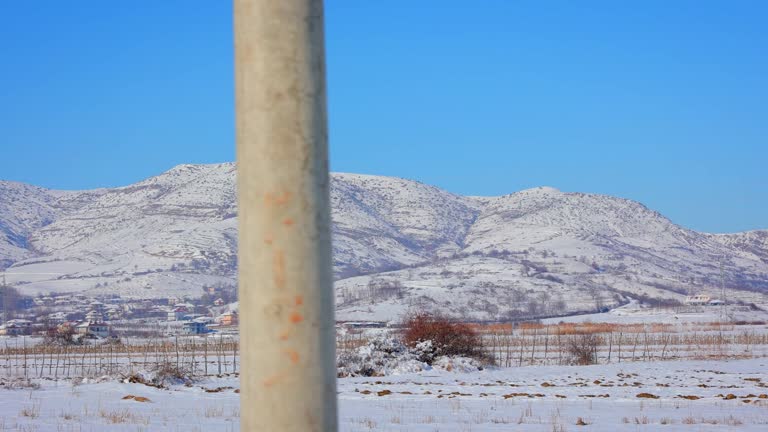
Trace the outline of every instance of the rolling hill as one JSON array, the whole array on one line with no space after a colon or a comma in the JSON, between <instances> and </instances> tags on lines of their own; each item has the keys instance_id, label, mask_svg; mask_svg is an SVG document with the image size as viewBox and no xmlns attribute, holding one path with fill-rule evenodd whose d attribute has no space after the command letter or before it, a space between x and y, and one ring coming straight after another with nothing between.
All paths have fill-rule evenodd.
<instances>
[{"instance_id":1,"label":"rolling hill","mask_svg":"<svg viewBox=\"0 0 768 432\"><path fill-rule=\"evenodd\" d=\"M339 319L392 319L417 306L476 319L503 319L522 316L540 316L592 310L624 302L630 297L661 300L680 300L687 292L717 292L724 282L732 300L768 307L768 231L727 234L701 233L681 227L638 202L610 196L562 192L545 186L498 197L462 197L425 184L397 178L339 173L332 175L332 200L337 307ZM13 182L0 182L0 269L6 268L9 282L30 295L51 292L115 293L128 297L198 296L206 284L235 284L237 221L234 163L208 165L181 165L157 176L126 187L85 191L55 191Z\"/></svg>"}]
</instances>

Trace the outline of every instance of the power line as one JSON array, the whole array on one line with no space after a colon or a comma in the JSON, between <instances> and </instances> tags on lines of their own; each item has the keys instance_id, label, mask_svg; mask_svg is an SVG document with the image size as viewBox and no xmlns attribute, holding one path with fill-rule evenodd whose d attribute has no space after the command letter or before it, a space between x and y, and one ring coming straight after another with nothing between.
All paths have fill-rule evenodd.
<instances>
[{"instance_id":1,"label":"power line","mask_svg":"<svg viewBox=\"0 0 768 432\"><path fill-rule=\"evenodd\" d=\"M725 255L723 255L720 264L720 271L721 293L722 301L723 303L721 309L721 321L727 321L728 317L727 316L727 301L725 289L725 282L724 267Z\"/></svg>"}]
</instances>

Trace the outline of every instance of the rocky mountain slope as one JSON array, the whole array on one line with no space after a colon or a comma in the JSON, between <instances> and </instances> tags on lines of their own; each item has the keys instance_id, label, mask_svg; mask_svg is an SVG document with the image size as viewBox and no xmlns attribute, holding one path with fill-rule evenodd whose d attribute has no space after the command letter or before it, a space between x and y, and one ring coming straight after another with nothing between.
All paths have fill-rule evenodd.
<instances>
[{"instance_id":1,"label":"rocky mountain slope","mask_svg":"<svg viewBox=\"0 0 768 432\"><path fill-rule=\"evenodd\" d=\"M704 234L683 228L636 202L608 196L562 192L549 188L537 188L499 197L461 197L428 185L402 179L350 174L333 174L334 261L339 319L391 319L417 306L478 319L500 319L591 310L626 301L629 296L678 300L687 292L717 292L724 282L735 300L768 306L768 231L724 235ZM165 173L127 187L77 192L53 191L17 183L0 182L0 268L8 267L8 280L25 293L65 292L112 293L135 297L198 296L205 284L234 284L236 271L236 208L234 164L181 165Z\"/></svg>"},{"instance_id":2,"label":"rocky mountain slope","mask_svg":"<svg viewBox=\"0 0 768 432\"><path fill-rule=\"evenodd\" d=\"M768 264L768 230L757 230L747 232L731 234L712 234L708 235L712 240L737 250L743 254L748 259L758 259Z\"/></svg>"}]
</instances>

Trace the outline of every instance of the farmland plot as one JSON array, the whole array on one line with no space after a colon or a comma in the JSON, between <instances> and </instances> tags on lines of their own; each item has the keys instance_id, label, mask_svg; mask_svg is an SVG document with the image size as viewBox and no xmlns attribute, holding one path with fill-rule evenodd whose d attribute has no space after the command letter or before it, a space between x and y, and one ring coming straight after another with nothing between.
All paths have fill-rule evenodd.
<instances>
[{"instance_id":1,"label":"farmland plot","mask_svg":"<svg viewBox=\"0 0 768 432\"><path fill-rule=\"evenodd\" d=\"M764 431L768 425L768 379L765 358L727 361L674 361L647 363L640 362L593 366L540 366L489 369L475 372L432 370L398 376L345 378L339 380L341 430L347 432L392 431L577 431L651 431L659 430ZM239 427L239 401L237 376L205 378L189 386L173 385L165 389L111 380L34 380L39 389L19 388L6 379L0 387L0 431L237 431Z\"/></svg>"},{"instance_id":2,"label":"farmland plot","mask_svg":"<svg viewBox=\"0 0 768 432\"><path fill-rule=\"evenodd\" d=\"M475 325L496 365L481 368L460 358L448 359L433 367L417 362L383 371L388 376L363 376L339 378L339 412L342 432L392 431L430 432L499 431L654 431L658 430L725 431L762 431L768 429L768 329L763 322L729 323L699 322L643 324L574 322L509 326ZM239 431L239 350L237 337L218 337L135 340L84 346L58 346L17 338L0 345L0 431ZM339 332L336 348L342 354L369 349L373 340L396 336L394 329L352 329ZM594 343L587 352L593 365L579 365L570 347L586 336ZM160 382L133 378L157 375L161 370L181 371L185 375Z\"/></svg>"}]
</instances>

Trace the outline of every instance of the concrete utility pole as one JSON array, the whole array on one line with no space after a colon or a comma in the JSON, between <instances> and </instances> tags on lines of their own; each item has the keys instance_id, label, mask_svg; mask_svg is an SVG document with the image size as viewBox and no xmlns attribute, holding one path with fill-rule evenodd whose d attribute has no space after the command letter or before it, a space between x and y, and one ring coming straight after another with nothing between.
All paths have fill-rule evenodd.
<instances>
[{"instance_id":1,"label":"concrete utility pole","mask_svg":"<svg viewBox=\"0 0 768 432\"><path fill-rule=\"evenodd\" d=\"M323 0L234 0L239 229L239 277L242 355L241 390L241 431L336 431L337 427L334 309L331 253L323 15Z\"/></svg>"}]
</instances>

